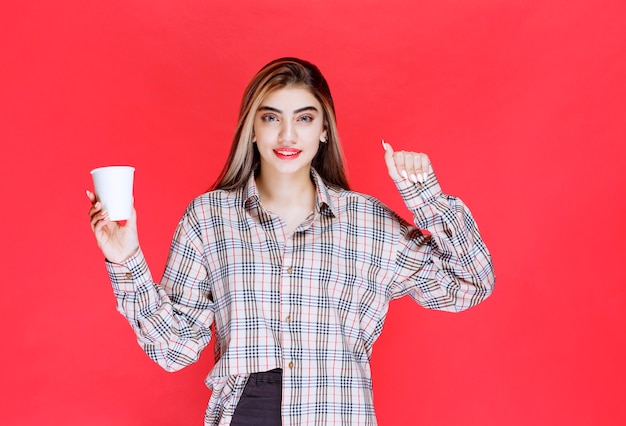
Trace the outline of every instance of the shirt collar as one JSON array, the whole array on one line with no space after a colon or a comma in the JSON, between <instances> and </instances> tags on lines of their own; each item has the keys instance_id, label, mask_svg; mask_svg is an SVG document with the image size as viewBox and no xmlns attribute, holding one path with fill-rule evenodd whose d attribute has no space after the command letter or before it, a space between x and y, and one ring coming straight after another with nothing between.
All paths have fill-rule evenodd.
<instances>
[{"instance_id":1,"label":"shirt collar","mask_svg":"<svg viewBox=\"0 0 626 426\"><path fill-rule=\"evenodd\" d=\"M335 210L329 190L315 169L311 167L311 176L316 189L316 210L321 214L332 216L336 216ZM252 174L243 190L244 202L244 208L249 209L257 206L259 202L259 195L254 174Z\"/></svg>"}]
</instances>

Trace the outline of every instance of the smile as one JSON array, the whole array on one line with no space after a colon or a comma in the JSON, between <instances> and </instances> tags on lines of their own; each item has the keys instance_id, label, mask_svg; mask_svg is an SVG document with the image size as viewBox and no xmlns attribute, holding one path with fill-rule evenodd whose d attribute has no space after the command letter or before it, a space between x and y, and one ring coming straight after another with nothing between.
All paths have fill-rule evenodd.
<instances>
[{"instance_id":1,"label":"smile","mask_svg":"<svg viewBox=\"0 0 626 426\"><path fill-rule=\"evenodd\" d=\"M277 157L281 159L293 159L297 158L302 151L297 149L291 148L282 148L278 149L275 149L274 152Z\"/></svg>"}]
</instances>

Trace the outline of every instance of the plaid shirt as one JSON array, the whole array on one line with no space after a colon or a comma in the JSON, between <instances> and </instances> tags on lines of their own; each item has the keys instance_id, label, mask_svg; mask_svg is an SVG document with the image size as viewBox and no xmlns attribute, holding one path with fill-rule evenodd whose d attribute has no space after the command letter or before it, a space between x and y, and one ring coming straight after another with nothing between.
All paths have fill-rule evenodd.
<instances>
[{"instance_id":1,"label":"plaid shirt","mask_svg":"<svg viewBox=\"0 0 626 426\"><path fill-rule=\"evenodd\" d=\"M141 250L122 265L107 263L119 311L128 319L146 353L167 371L175 371L195 362L214 334L216 364L205 381L212 391L205 417L205 425L229 425L250 373L283 368L282 425L376 425L369 363L373 345L380 334L391 300L408 294L425 308L459 312L482 301L491 293L495 279L490 256L468 209L456 198L443 194L433 173L422 187L403 181L396 184L416 223L412 226L372 196L326 187L315 171L311 171L317 193L316 210L290 235L286 235L282 220L262 207L253 177L240 191L213 191L194 198L178 224L161 284L154 283Z\"/></svg>"}]
</instances>

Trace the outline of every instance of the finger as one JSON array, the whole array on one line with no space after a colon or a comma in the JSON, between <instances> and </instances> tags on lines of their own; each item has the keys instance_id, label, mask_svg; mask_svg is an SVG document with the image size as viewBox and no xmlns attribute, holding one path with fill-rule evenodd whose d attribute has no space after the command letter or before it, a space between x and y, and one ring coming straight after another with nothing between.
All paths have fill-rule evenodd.
<instances>
[{"instance_id":1,"label":"finger","mask_svg":"<svg viewBox=\"0 0 626 426\"><path fill-rule=\"evenodd\" d=\"M107 218L99 221L94 225L94 230L93 230L98 246L102 249L105 245L111 241L111 230L109 229L112 223L110 221L108 217Z\"/></svg>"},{"instance_id":2,"label":"finger","mask_svg":"<svg viewBox=\"0 0 626 426\"><path fill-rule=\"evenodd\" d=\"M425 171L423 167L423 164L422 159L424 154L420 153L415 153L414 158L413 156L414 165L416 169L417 177L417 182L415 183L423 183L425 180Z\"/></svg>"},{"instance_id":3,"label":"finger","mask_svg":"<svg viewBox=\"0 0 626 426\"><path fill-rule=\"evenodd\" d=\"M104 220L109 218L109 215L107 211L100 211L96 213L91 217L91 221L92 225L95 225L95 223L101 220Z\"/></svg>"},{"instance_id":4,"label":"finger","mask_svg":"<svg viewBox=\"0 0 626 426\"><path fill-rule=\"evenodd\" d=\"M95 195L95 194L88 190L86 190L86 194L91 203L94 204L96 203L97 199Z\"/></svg>"},{"instance_id":5,"label":"finger","mask_svg":"<svg viewBox=\"0 0 626 426\"><path fill-rule=\"evenodd\" d=\"M414 153L410 152L405 154L406 155L405 162L406 167L409 174L410 181L415 184L418 183L421 176L421 171L420 167L421 163L419 160L419 154Z\"/></svg>"},{"instance_id":6,"label":"finger","mask_svg":"<svg viewBox=\"0 0 626 426\"><path fill-rule=\"evenodd\" d=\"M407 170L411 169L414 173L414 175L410 175L411 181L414 183L423 183L427 178L428 174L429 162L428 158L426 154L420 153L415 153L411 152L405 154L405 162Z\"/></svg>"},{"instance_id":7,"label":"finger","mask_svg":"<svg viewBox=\"0 0 626 426\"><path fill-rule=\"evenodd\" d=\"M389 143L382 141L383 147L385 149L385 153L384 157L388 171L389 176L395 181L400 180L401 178L394 159L394 152L393 148Z\"/></svg>"},{"instance_id":8,"label":"finger","mask_svg":"<svg viewBox=\"0 0 626 426\"><path fill-rule=\"evenodd\" d=\"M102 211L102 206L100 202L95 202L97 203L93 204L89 211L89 216L92 217Z\"/></svg>"},{"instance_id":9,"label":"finger","mask_svg":"<svg viewBox=\"0 0 626 426\"><path fill-rule=\"evenodd\" d=\"M408 175L406 166L405 161L406 160L404 151L394 152L394 158L393 156L395 167L398 172L405 180L409 180L409 175Z\"/></svg>"},{"instance_id":10,"label":"finger","mask_svg":"<svg viewBox=\"0 0 626 426\"><path fill-rule=\"evenodd\" d=\"M108 212L104 211L93 215L91 219L91 226L93 231L96 232L101 230L103 226L110 222Z\"/></svg>"},{"instance_id":11,"label":"finger","mask_svg":"<svg viewBox=\"0 0 626 426\"><path fill-rule=\"evenodd\" d=\"M423 176L423 182L425 182L428 178L432 170L429 157L425 154L421 154L421 168Z\"/></svg>"}]
</instances>

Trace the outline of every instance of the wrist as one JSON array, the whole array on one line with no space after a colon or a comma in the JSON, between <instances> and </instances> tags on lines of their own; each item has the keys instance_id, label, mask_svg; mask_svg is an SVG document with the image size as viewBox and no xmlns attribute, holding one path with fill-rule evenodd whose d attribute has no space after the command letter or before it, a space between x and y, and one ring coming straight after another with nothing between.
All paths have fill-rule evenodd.
<instances>
[{"instance_id":1,"label":"wrist","mask_svg":"<svg viewBox=\"0 0 626 426\"><path fill-rule=\"evenodd\" d=\"M105 259L108 263L117 264L121 265L126 263L132 258L139 252L139 246L136 247L128 252L123 254L105 255Z\"/></svg>"}]
</instances>

